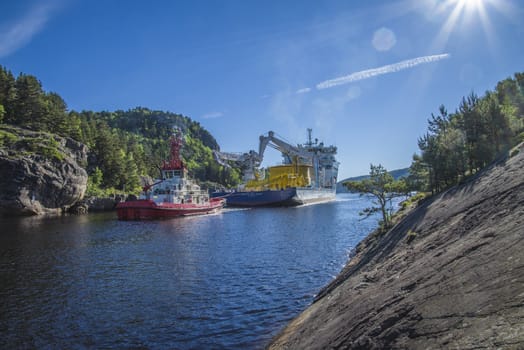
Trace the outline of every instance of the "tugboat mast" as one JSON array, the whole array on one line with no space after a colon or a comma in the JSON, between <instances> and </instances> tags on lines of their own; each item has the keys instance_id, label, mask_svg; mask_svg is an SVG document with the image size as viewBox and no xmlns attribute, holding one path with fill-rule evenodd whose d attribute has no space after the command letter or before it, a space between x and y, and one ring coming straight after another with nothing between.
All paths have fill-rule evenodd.
<instances>
[{"instance_id":1,"label":"tugboat mast","mask_svg":"<svg viewBox=\"0 0 524 350\"><path fill-rule=\"evenodd\" d=\"M181 157L181 149L183 145L183 140L182 135L179 129L176 129L170 139L170 157L169 161L163 161L162 170L179 170L185 168Z\"/></svg>"}]
</instances>

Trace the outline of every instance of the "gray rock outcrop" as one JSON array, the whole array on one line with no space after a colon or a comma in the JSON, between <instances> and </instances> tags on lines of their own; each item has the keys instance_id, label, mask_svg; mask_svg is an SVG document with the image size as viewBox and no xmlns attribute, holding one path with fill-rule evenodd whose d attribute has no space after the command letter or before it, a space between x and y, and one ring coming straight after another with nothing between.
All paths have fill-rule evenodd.
<instances>
[{"instance_id":1,"label":"gray rock outcrop","mask_svg":"<svg viewBox=\"0 0 524 350\"><path fill-rule=\"evenodd\" d=\"M90 197L86 198L79 203L86 207L86 211L93 212L110 211L116 209L117 204L125 200L125 195L112 195L108 197Z\"/></svg>"},{"instance_id":2,"label":"gray rock outcrop","mask_svg":"<svg viewBox=\"0 0 524 350\"><path fill-rule=\"evenodd\" d=\"M358 245L355 255L335 280L318 294L316 301L284 329L269 345L270 349L524 349L524 148L522 144L511 152L511 156L494 164L463 185L453 188L422 203L387 233L371 235Z\"/></svg>"},{"instance_id":3,"label":"gray rock outcrop","mask_svg":"<svg viewBox=\"0 0 524 350\"><path fill-rule=\"evenodd\" d=\"M18 128L3 126L2 131L10 137L4 137L0 150L0 214L7 215L21 215L60 214L66 211L79 200L83 198L87 184L87 174L82 165L87 164L87 147L82 144L71 139L41 132L36 132Z\"/></svg>"}]
</instances>

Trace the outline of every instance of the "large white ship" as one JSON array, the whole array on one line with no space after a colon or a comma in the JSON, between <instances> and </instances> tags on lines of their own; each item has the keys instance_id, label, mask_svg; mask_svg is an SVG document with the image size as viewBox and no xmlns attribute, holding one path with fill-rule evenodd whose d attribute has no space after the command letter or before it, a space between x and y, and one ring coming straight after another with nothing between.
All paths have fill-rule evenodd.
<instances>
[{"instance_id":1,"label":"large white ship","mask_svg":"<svg viewBox=\"0 0 524 350\"><path fill-rule=\"evenodd\" d=\"M335 157L337 150L336 146L326 146L317 140L312 140L311 129L308 129L308 141L303 144L293 145L276 136L274 132L270 131L265 135L260 136L259 152L252 151L242 154L215 152L216 157L222 164L227 165L226 161L233 161L243 169L244 183L240 188L235 191L216 194L214 196L223 196L229 206L273 206L296 205L333 200L336 194L336 187L339 164ZM262 162L264 153L268 145L280 151L283 157L283 164L272 166L262 171L258 168Z\"/></svg>"}]
</instances>

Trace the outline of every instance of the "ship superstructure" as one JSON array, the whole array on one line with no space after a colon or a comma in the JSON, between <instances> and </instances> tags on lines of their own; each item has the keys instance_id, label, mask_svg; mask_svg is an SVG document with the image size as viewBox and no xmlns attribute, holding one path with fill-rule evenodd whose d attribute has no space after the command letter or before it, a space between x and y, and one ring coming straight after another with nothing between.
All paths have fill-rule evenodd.
<instances>
[{"instance_id":1,"label":"ship superstructure","mask_svg":"<svg viewBox=\"0 0 524 350\"><path fill-rule=\"evenodd\" d=\"M312 130L308 128L308 138L306 143L293 145L276 136L274 132L270 131L265 135L260 136L258 153L254 151L238 155L237 157L223 157L224 153L216 152L216 158L222 161L234 161L243 169L244 185L235 192L224 194L228 205L235 206L284 205L297 205L314 202L331 200L335 198L338 169L338 163L335 157L337 150L336 146L326 146L317 140L313 141L311 135ZM265 151L268 146L280 151L283 157L283 164L269 167L263 171L258 168L262 162Z\"/></svg>"}]
</instances>

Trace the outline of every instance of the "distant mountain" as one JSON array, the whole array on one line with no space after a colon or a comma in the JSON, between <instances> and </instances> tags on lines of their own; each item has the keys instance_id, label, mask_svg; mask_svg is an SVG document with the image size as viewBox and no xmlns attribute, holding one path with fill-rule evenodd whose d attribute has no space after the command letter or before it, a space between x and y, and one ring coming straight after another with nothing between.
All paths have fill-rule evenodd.
<instances>
[{"instance_id":1,"label":"distant mountain","mask_svg":"<svg viewBox=\"0 0 524 350\"><path fill-rule=\"evenodd\" d=\"M337 193L347 193L348 191L344 185L343 184L344 182L351 181L360 181L370 177L368 176L370 175L362 175L360 176L352 177L342 180L337 183ZM400 178L407 177L409 174L409 168L401 168L403 169L398 169L387 172L390 173L396 180Z\"/></svg>"}]
</instances>

